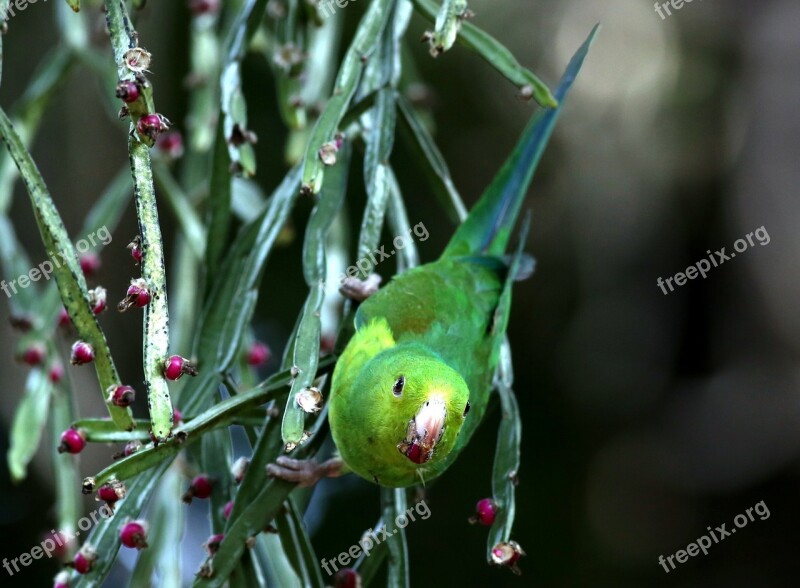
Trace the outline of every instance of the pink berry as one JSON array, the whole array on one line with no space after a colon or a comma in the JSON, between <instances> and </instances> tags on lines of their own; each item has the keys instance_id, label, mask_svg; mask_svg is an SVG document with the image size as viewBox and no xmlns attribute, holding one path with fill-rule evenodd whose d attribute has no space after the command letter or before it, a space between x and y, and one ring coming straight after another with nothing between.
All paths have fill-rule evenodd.
<instances>
[{"instance_id":1,"label":"pink berry","mask_svg":"<svg viewBox=\"0 0 800 588\"><path fill-rule=\"evenodd\" d=\"M76 572L80 574L86 574L90 572L97 558L96 552L85 544L76 555L73 561L73 566Z\"/></svg>"},{"instance_id":2,"label":"pink berry","mask_svg":"<svg viewBox=\"0 0 800 588\"><path fill-rule=\"evenodd\" d=\"M223 515L225 519L229 519L232 511L233 509L234 502L233 501L229 501L225 506L223 511Z\"/></svg>"},{"instance_id":3,"label":"pink berry","mask_svg":"<svg viewBox=\"0 0 800 588\"><path fill-rule=\"evenodd\" d=\"M80 256L79 263L84 274L87 278L95 275L102 265L99 256L93 252L89 252Z\"/></svg>"},{"instance_id":4,"label":"pink berry","mask_svg":"<svg viewBox=\"0 0 800 588\"><path fill-rule=\"evenodd\" d=\"M169 122L166 118L159 114L154 113L143 116L137 121L137 129L139 133L153 141L163 132L169 128Z\"/></svg>"},{"instance_id":5,"label":"pink berry","mask_svg":"<svg viewBox=\"0 0 800 588\"><path fill-rule=\"evenodd\" d=\"M205 544L205 546L209 554L213 556L219 549L220 545L224 538L224 534L216 534L209 537Z\"/></svg>"},{"instance_id":6,"label":"pink berry","mask_svg":"<svg viewBox=\"0 0 800 588\"><path fill-rule=\"evenodd\" d=\"M336 573L333 578L333 584L334 588L360 588L361 584L361 578L357 571L352 568L343 568Z\"/></svg>"},{"instance_id":7,"label":"pink berry","mask_svg":"<svg viewBox=\"0 0 800 588\"><path fill-rule=\"evenodd\" d=\"M483 498L476 505L476 514L468 519L471 524L478 523L485 526L490 526L494 523L498 509L497 506L491 498Z\"/></svg>"},{"instance_id":8,"label":"pink berry","mask_svg":"<svg viewBox=\"0 0 800 588\"><path fill-rule=\"evenodd\" d=\"M114 504L120 500L125 498L127 490L124 484L116 480L112 480L112 481L102 485L97 491L97 500L105 502L109 507L113 508Z\"/></svg>"},{"instance_id":9,"label":"pink berry","mask_svg":"<svg viewBox=\"0 0 800 588\"><path fill-rule=\"evenodd\" d=\"M149 289L145 280L141 279L134 279L129 286L125 297L118 305L118 311L123 312L134 306L140 308L148 305L151 300L151 294Z\"/></svg>"},{"instance_id":10,"label":"pink berry","mask_svg":"<svg viewBox=\"0 0 800 588\"><path fill-rule=\"evenodd\" d=\"M177 131L173 131L162 134L156 139L156 147L161 154L172 160L180 158L183 154L184 150L183 141L181 133Z\"/></svg>"},{"instance_id":11,"label":"pink berry","mask_svg":"<svg viewBox=\"0 0 800 588\"><path fill-rule=\"evenodd\" d=\"M198 372L196 366L188 360L178 355L172 355L165 361L163 373L166 379L175 381L181 378L185 374L196 376Z\"/></svg>"},{"instance_id":12,"label":"pink berry","mask_svg":"<svg viewBox=\"0 0 800 588\"><path fill-rule=\"evenodd\" d=\"M135 390L131 387L126 385L110 386L108 397L108 402L119 407L126 407L131 405L135 399Z\"/></svg>"},{"instance_id":13,"label":"pink berry","mask_svg":"<svg viewBox=\"0 0 800 588\"><path fill-rule=\"evenodd\" d=\"M135 82L129 81L122 81L117 85L116 92L116 97L129 104L138 100L140 96L140 91L139 87Z\"/></svg>"},{"instance_id":14,"label":"pink berry","mask_svg":"<svg viewBox=\"0 0 800 588\"><path fill-rule=\"evenodd\" d=\"M125 524L120 531L120 540L123 545L130 548L142 549L147 547L146 536L147 535L146 524L144 521L132 521Z\"/></svg>"},{"instance_id":15,"label":"pink berry","mask_svg":"<svg viewBox=\"0 0 800 588\"><path fill-rule=\"evenodd\" d=\"M46 348L40 343L33 343L24 350L22 352L19 356L19 361L30 366L36 366L42 363L46 356Z\"/></svg>"},{"instance_id":16,"label":"pink berry","mask_svg":"<svg viewBox=\"0 0 800 588\"><path fill-rule=\"evenodd\" d=\"M68 328L71 324L71 320L66 308L62 307L59 312L58 316L57 321L58 326L62 328Z\"/></svg>"},{"instance_id":17,"label":"pink berry","mask_svg":"<svg viewBox=\"0 0 800 588\"><path fill-rule=\"evenodd\" d=\"M183 421L182 417L182 413L177 408L173 408L173 425L177 425Z\"/></svg>"},{"instance_id":18,"label":"pink berry","mask_svg":"<svg viewBox=\"0 0 800 588\"><path fill-rule=\"evenodd\" d=\"M65 453L76 454L81 452L86 446L85 436L82 432L74 428L71 428L64 431L61 435L60 440L60 444L58 448L58 453Z\"/></svg>"},{"instance_id":19,"label":"pink berry","mask_svg":"<svg viewBox=\"0 0 800 588\"><path fill-rule=\"evenodd\" d=\"M65 570L58 573L54 579L53 588L69 588L69 584L70 574Z\"/></svg>"},{"instance_id":20,"label":"pink berry","mask_svg":"<svg viewBox=\"0 0 800 588\"><path fill-rule=\"evenodd\" d=\"M98 315L106 309L107 299L107 293L106 289L98 286L88 292L89 302L94 314Z\"/></svg>"},{"instance_id":21,"label":"pink berry","mask_svg":"<svg viewBox=\"0 0 800 588\"><path fill-rule=\"evenodd\" d=\"M189 5L190 11L195 16L200 16L208 14L215 14L219 12L219 0L190 0Z\"/></svg>"},{"instance_id":22,"label":"pink berry","mask_svg":"<svg viewBox=\"0 0 800 588\"><path fill-rule=\"evenodd\" d=\"M213 487L213 482L206 474L200 474L193 479L190 486L183 496L183 501L190 504L193 498L206 499L210 497Z\"/></svg>"},{"instance_id":23,"label":"pink berry","mask_svg":"<svg viewBox=\"0 0 800 588\"><path fill-rule=\"evenodd\" d=\"M63 377L64 373L64 369L62 363L54 363L51 367L48 376L50 381L55 384L60 382Z\"/></svg>"},{"instance_id":24,"label":"pink berry","mask_svg":"<svg viewBox=\"0 0 800 588\"><path fill-rule=\"evenodd\" d=\"M73 345L71 351L71 365L81 365L92 362L95 357L94 349L90 344L83 341L76 341Z\"/></svg>"},{"instance_id":25,"label":"pink berry","mask_svg":"<svg viewBox=\"0 0 800 588\"><path fill-rule=\"evenodd\" d=\"M259 367L266 363L271 357L271 349L264 343L256 340L247 351L246 360L248 364L254 367Z\"/></svg>"},{"instance_id":26,"label":"pink berry","mask_svg":"<svg viewBox=\"0 0 800 588\"><path fill-rule=\"evenodd\" d=\"M130 251L131 255L135 261L137 265L141 264L143 255L141 245L141 237L137 236L126 246Z\"/></svg>"}]
</instances>

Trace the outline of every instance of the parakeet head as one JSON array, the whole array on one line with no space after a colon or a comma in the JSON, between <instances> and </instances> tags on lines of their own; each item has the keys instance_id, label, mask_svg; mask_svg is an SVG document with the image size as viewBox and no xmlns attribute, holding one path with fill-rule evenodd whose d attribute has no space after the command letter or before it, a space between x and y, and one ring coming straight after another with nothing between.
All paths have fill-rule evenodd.
<instances>
[{"instance_id":1,"label":"parakeet head","mask_svg":"<svg viewBox=\"0 0 800 588\"><path fill-rule=\"evenodd\" d=\"M351 469L366 479L388 486L408 486L425 480L425 470L444 458L451 450L469 411L469 391L462 377L435 354L422 345L401 343L379 353L366 363L353 382L351 395L332 395L331 402L336 404L336 418L331 419L332 432L341 456Z\"/></svg>"}]
</instances>

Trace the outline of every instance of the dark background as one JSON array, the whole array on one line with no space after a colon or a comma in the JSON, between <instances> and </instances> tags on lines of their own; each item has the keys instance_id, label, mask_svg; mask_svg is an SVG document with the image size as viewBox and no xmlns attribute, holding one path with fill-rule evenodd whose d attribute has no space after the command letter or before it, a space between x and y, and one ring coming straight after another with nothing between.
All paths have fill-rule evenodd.
<instances>
[{"instance_id":1,"label":"dark background","mask_svg":"<svg viewBox=\"0 0 800 588\"><path fill-rule=\"evenodd\" d=\"M432 516L407 528L414 586L787 586L796 584L800 436L798 210L797 198L800 77L800 4L792 0L693 2L663 21L646 0L471 1L479 22L552 85L595 21L603 25L536 177L528 203L535 216L528 249L539 261L534 278L517 285L510 331L524 434L515 537L526 551L521 579L484 564L485 530L465 523L477 500L488 495L498 415L496 410L457 463L427 493ZM415 54L433 95L438 141L464 198L473 203L507 154L534 107L514 99L514 88L476 57L459 47L434 62L420 45ZM126 161L125 126L106 116L95 76L78 69L50 109L33 152L72 233L79 229L84 212ZM183 2L153 1L138 23L143 44L156 56L152 68L159 110L181 126L188 98L185 90L187 15ZM341 479L323 484L308 518L319 557L330 558L347 549L379 517L377 491L365 482ZM25 483L11 487L5 467L0 470L0 556L14 558L40 541L41 532L53 526L49 452L42 450ZM259 335L280 351L306 295L299 263L300 238L271 257L255 322ZM7 109L26 86L36 63L54 46L53 2L35 4L16 17L4 42L4 72L0 104ZM262 57L246 60L245 79L252 125L258 135L259 185L270 191L283 174L282 147L285 133L278 118L271 75ZM418 246L424 262L436 258L452 231L399 142L394 164L405 192L411 223L424 222L432 237ZM669 555L763 500L771 512L667 575L657 562L658 555ZM668 277L762 226L771 239L665 296L655 282ZM5 453L8 425L23 388L25 370L11 360L16 336L6 329L0 341L0 453ZM140 324L110 312L103 324L119 360L123 376L139 378ZM124 245L136 226L130 209L104 256L100 280L109 290L122 288L130 277ZM18 234L35 259L44 259L27 198L19 186L12 214ZM200 518L191 525L184 547L187 582L196 568L207 533ZM48 585L56 566L41 560L3 584ZM100 414L92 379L77 380L82 414ZM107 463L109 448L93 447L80 456L84 476ZM351 227L358 227L362 197L357 180L351 184ZM164 208L161 223L171 244L175 219ZM300 206L293 217L299 236L310 206ZM415 19L409 37L422 33L425 24ZM361 13L366 0L343 9Z\"/></svg>"}]
</instances>

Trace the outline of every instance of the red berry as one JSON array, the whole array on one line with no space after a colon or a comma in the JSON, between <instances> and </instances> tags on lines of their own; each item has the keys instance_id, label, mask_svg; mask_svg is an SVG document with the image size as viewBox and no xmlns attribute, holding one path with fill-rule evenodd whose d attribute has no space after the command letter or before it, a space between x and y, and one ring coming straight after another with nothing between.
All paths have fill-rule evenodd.
<instances>
[{"instance_id":1,"label":"red berry","mask_svg":"<svg viewBox=\"0 0 800 588\"><path fill-rule=\"evenodd\" d=\"M137 101L140 96L140 91L139 87L135 82L129 81L122 81L117 85L116 92L116 97L127 103L131 103Z\"/></svg>"},{"instance_id":2,"label":"red berry","mask_svg":"<svg viewBox=\"0 0 800 588\"><path fill-rule=\"evenodd\" d=\"M361 578L357 571L352 568L343 568L336 573L333 578L333 584L334 588L360 588L361 584Z\"/></svg>"},{"instance_id":3,"label":"red berry","mask_svg":"<svg viewBox=\"0 0 800 588\"><path fill-rule=\"evenodd\" d=\"M69 582L70 576L69 572L65 571L61 571L55 576L54 581L53 588L69 588Z\"/></svg>"},{"instance_id":4,"label":"red berry","mask_svg":"<svg viewBox=\"0 0 800 588\"><path fill-rule=\"evenodd\" d=\"M57 322L58 326L64 328L68 328L71 324L71 320L66 308L62 307L59 312Z\"/></svg>"},{"instance_id":5,"label":"red berry","mask_svg":"<svg viewBox=\"0 0 800 588\"><path fill-rule=\"evenodd\" d=\"M147 547L146 537L147 533L146 528L146 523L143 521L133 521L125 524L120 531L120 540L123 545L130 548L142 549Z\"/></svg>"},{"instance_id":6,"label":"red berry","mask_svg":"<svg viewBox=\"0 0 800 588\"><path fill-rule=\"evenodd\" d=\"M122 313L133 306L141 308L149 304L151 300L151 294L145 280L141 279L134 279L129 286L125 297L118 305L118 310Z\"/></svg>"},{"instance_id":7,"label":"red berry","mask_svg":"<svg viewBox=\"0 0 800 588\"><path fill-rule=\"evenodd\" d=\"M183 501L190 504L193 498L206 499L211 495L213 487L212 481L206 474L200 474L193 479L190 486L183 496Z\"/></svg>"},{"instance_id":8,"label":"red berry","mask_svg":"<svg viewBox=\"0 0 800 588\"><path fill-rule=\"evenodd\" d=\"M125 498L126 494L126 486L121 482L113 479L112 481L102 485L97 491L97 501L104 501L108 506L113 508L114 504L118 501Z\"/></svg>"},{"instance_id":9,"label":"red berry","mask_svg":"<svg viewBox=\"0 0 800 588\"><path fill-rule=\"evenodd\" d=\"M33 343L22 352L19 356L19 361L20 361L30 366L36 366L42 363L46 356L46 348L40 343Z\"/></svg>"},{"instance_id":10,"label":"red berry","mask_svg":"<svg viewBox=\"0 0 800 588\"><path fill-rule=\"evenodd\" d=\"M126 407L131 405L135 399L135 391L132 387L125 385L120 385L109 387L108 402L119 407Z\"/></svg>"},{"instance_id":11,"label":"red berry","mask_svg":"<svg viewBox=\"0 0 800 588\"><path fill-rule=\"evenodd\" d=\"M233 508L234 503L233 501L229 501L225 506L223 511L223 515L225 519L229 519Z\"/></svg>"},{"instance_id":12,"label":"red berry","mask_svg":"<svg viewBox=\"0 0 800 588\"><path fill-rule=\"evenodd\" d=\"M61 435L60 440L60 444L58 448L58 453L65 453L76 454L81 452L85 448L86 444L84 434L80 431L74 428L71 428L64 431Z\"/></svg>"},{"instance_id":13,"label":"red berry","mask_svg":"<svg viewBox=\"0 0 800 588\"><path fill-rule=\"evenodd\" d=\"M71 365L80 365L92 362L95 358L94 349L90 344L83 341L76 341L73 345L71 351Z\"/></svg>"},{"instance_id":14,"label":"red berry","mask_svg":"<svg viewBox=\"0 0 800 588\"><path fill-rule=\"evenodd\" d=\"M246 355L246 360L248 364L254 367L258 367L266 363L271 357L271 349L264 343L256 340L250 347Z\"/></svg>"},{"instance_id":15,"label":"red berry","mask_svg":"<svg viewBox=\"0 0 800 588\"><path fill-rule=\"evenodd\" d=\"M159 136L156 141L156 147L160 153L170 159L177 159L181 157L184 151L182 135L177 131L170 131Z\"/></svg>"},{"instance_id":16,"label":"red berry","mask_svg":"<svg viewBox=\"0 0 800 588\"><path fill-rule=\"evenodd\" d=\"M76 555L73 561L73 566L76 572L80 574L86 574L90 572L97 558L97 553L90 547L85 544Z\"/></svg>"},{"instance_id":17,"label":"red berry","mask_svg":"<svg viewBox=\"0 0 800 588\"><path fill-rule=\"evenodd\" d=\"M216 534L211 536L210 536L205 544L205 546L209 554L210 555L214 555L219 549L219 547L224 538L224 534Z\"/></svg>"},{"instance_id":18,"label":"red berry","mask_svg":"<svg viewBox=\"0 0 800 588\"><path fill-rule=\"evenodd\" d=\"M51 366L48 377L50 381L54 384L60 382L63 377L64 373L64 369L61 363L55 363Z\"/></svg>"},{"instance_id":19,"label":"red berry","mask_svg":"<svg viewBox=\"0 0 800 588\"><path fill-rule=\"evenodd\" d=\"M195 16L200 16L208 14L217 14L219 11L219 0L190 0L189 5L191 13Z\"/></svg>"},{"instance_id":20,"label":"red berry","mask_svg":"<svg viewBox=\"0 0 800 588\"><path fill-rule=\"evenodd\" d=\"M185 374L196 376L198 372L196 366L186 359L177 355L172 355L165 362L163 371L165 378L175 381L181 378Z\"/></svg>"},{"instance_id":21,"label":"red berry","mask_svg":"<svg viewBox=\"0 0 800 588\"><path fill-rule=\"evenodd\" d=\"M160 134L169 128L169 122L166 118L159 114L148 114L140 118L137 123L137 129L140 134L154 141L158 136Z\"/></svg>"},{"instance_id":22,"label":"red berry","mask_svg":"<svg viewBox=\"0 0 800 588\"><path fill-rule=\"evenodd\" d=\"M476 505L476 514L468 520L472 524L478 523L486 526L490 526L494 523L498 509L497 506L491 498L483 498Z\"/></svg>"},{"instance_id":23,"label":"red berry","mask_svg":"<svg viewBox=\"0 0 800 588\"><path fill-rule=\"evenodd\" d=\"M49 533L44 534L42 542L43 546L47 542L51 542L55 547L49 550L57 559L64 559L68 554L70 540L63 534L52 529Z\"/></svg>"},{"instance_id":24,"label":"red berry","mask_svg":"<svg viewBox=\"0 0 800 588\"><path fill-rule=\"evenodd\" d=\"M80 256L79 263L84 274L87 278L95 275L102 265L99 256L93 252L89 252Z\"/></svg>"},{"instance_id":25,"label":"red berry","mask_svg":"<svg viewBox=\"0 0 800 588\"><path fill-rule=\"evenodd\" d=\"M106 289L98 286L88 292L89 302L94 314L97 315L101 313L106 309L107 299L107 293Z\"/></svg>"}]
</instances>

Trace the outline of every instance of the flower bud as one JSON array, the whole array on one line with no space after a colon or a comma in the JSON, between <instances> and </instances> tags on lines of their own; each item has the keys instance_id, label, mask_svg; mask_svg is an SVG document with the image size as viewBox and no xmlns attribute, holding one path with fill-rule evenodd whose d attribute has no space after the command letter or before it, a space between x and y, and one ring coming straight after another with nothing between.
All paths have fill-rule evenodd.
<instances>
[{"instance_id":1,"label":"flower bud","mask_svg":"<svg viewBox=\"0 0 800 588\"><path fill-rule=\"evenodd\" d=\"M224 538L224 534L217 534L210 536L204 545L204 546L211 557L219 550L220 545Z\"/></svg>"},{"instance_id":2,"label":"flower bud","mask_svg":"<svg viewBox=\"0 0 800 588\"><path fill-rule=\"evenodd\" d=\"M55 384L59 383L63 377L64 373L64 369L62 364L58 362L51 364L49 372L48 377L51 382Z\"/></svg>"},{"instance_id":3,"label":"flower bud","mask_svg":"<svg viewBox=\"0 0 800 588\"><path fill-rule=\"evenodd\" d=\"M143 255L141 245L141 239L138 235L126 246L130 251L131 255L135 261L137 265L141 264Z\"/></svg>"},{"instance_id":4,"label":"flower bud","mask_svg":"<svg viewBox=\"0 0 800 588\"><path fill-rule=\"evenodd\" d=\"M112 385L108 391L108 402L114 406L123 407L123 408L131 405L135 399L135 391L132 387L125 385Z\"/></svg>"},{"instance_id":5,"label":"flower bud","mask_svg":"<svg viewBox=\"0 0 800 588\"><path fill-rule=\"evenodd\" d=\"M170 160L174 160L179 158L183 155L184 149L182 136L180 132L176 131L172 131L163 134L158 137L156 141L156 147L158 152Z\"/></svg>"},{"instance_id":6,"label":"flower bud","mask_svg":"<svg viewBox=\"0 0 800 588\"><path fill-rule=\"evenodd\" d=\"M60 572L55 576L54 581L53 588L69 588L69 584L70 574L65 570Z\"/></svg>"},{"instance_id":7,"label":"flower bud","mask_svg":"<svg viewBox=\"0 0 800 588\"><path fill-rule=\"evenodd\" d=\"M79 259L79 263L85 277L89 278L96 274L99 270L101 266L101 262L99 256L93 252L87 252L89 253L82 254Z\"/></svg>"},{"instance_id":8,"label":"flower bud","mask_svg":"<svg viewBox=\"0 0 800 588\"><path fill-rule=\"evenodd\" d=\"M58 326L64 329L68 329L71 324L71 319L66 308L62 307L59 311L57 322Z\"/></svg>"},{"instance_id":9,"label":"flower bud","mask_svg":"<svg viewBox=\"0 0 800 588\"><path fill-rule=\"evenodd\" d=\"M83 432L75 428L71 428L66 430L61 434L59 447L57 449L59 453L65 453L76 454L81 452L86 446L85 436Z\"/></svg>"},{"instance_id":10,"label":"flower bud","mask_svg":"<svg viewBox=\"0 0 800 588\"><path fill-rule=\"evenodd\" d=\"M234 503L232 500L227 503L226 504L223 510L223 515L226 520L229 519L233 508Z\"/></svg>"},{"instance_id":11,"label":"flower bud","mask_svg":"<svg viewBox=\"0 0 800 588\"><path fill-rule=\"evenodd\" d=\"M117 85L116 92L116 97L129 104L135 102L139 99L141 93L138 85L132 81L122 81Z\"/></svg>"},{"instance_id":12,"label":"flower bud","mask_svg":"<svg viewBox=\"0 0 800 588\"><path fill-rule=\"evenodd\" d=\"M356 570L352 568L343 568L336 573L333 578L333 588L361 588L361 580L360 576Z\"/></svg>"},{"instance_id":13,"label":"flower bud","mask_svg":"<svg viewBox=\"0 0 800 588\"><path fill-rule=\"evenodd\" d=\"M124 299L120 301L117 308L120 312L124 312L133 306L141 308L149 304L151 300L151 294L149 289L145 280L140 278L132 280Z\"/></svg>"},{"instance_id":14,"label":"flower bud","mask_svg":"<svg viewBox=\"0 0 800 588\"><path fill-rule=\"evenodd\" d=\"M198 372L196 366L188 360L178 355L172 355L165 362L163 372L166 379L175 381L181 378L185 374L196 376Z\"/></svg>"},{"instance_id":15,"label":"flower bud","mask_svg":"<svg viewBox=\"0 0 800 588\"><path fill-rule=\"evenodd\" d=\"M259 367L268 362L271 357L271 350L264 342L256 341L249 348L246 355L246 361L250 366Z\"/></svg>"},{"instance_id":16,"label":"flower bud","mask_svg":"<svg viewBox=\"0 0 800 588\"><path fill-rule=\"evenodd\" d=\"M515 574L520 575L521 571L517 565L517 562L521 556L525 554L520 545L515 541L501 542L493 546L491 553L492 563L509 567Z\"/></svg>"},{"instance_id":17,"label":"flower bud","mask_svg":"<svg viewBox=\"0 0 800 588\"><path fill-rule=\"evenodd\" d=\"M216 15L219 11L219 0L190 0L189 5L190 10L193 16L197 17L205 15Z\"/></svg>"},{"instance_id":18,"label":"flower bud","mask_svg":"<svg viewBox=\"0 0 800 588\"><path fill-rule=\"evenodd\" d=\"M476 505L476 514L468 519L471 525L478 523L485 526L490 526L494 523L498 509L497 506L491 498L483 498Z\"/></svg>"},{"instance_id":19,"label":"flower bud","mask_svg":"<svg viewBox=\"0 0 800 588\"><path fill-rule=\"evenodd\" d=\"M86 574L90 572L97 559L97 552L87 544L85 544L78 552L73 560L73 566L76 572L80 574Z\"/></svg>"},{"instance_id":20,"label":"flower bud","mask_svg":"<svg viewBox=\"0 0 800 588\"><path fill-rule=\"evenodd\" d=\"M117 480L113 480L102 485L97 491L96 500L105 502L107 506L113 510L115 503L125 498L127 491L125 485L121 482Z\"/></svg>"},{"instance_id":21,"label":"flower bud","mask_svg":"<svg viewBox=\"0 0 800 588\"><path fill-rule=\"evenodd\" d=\"M147 536L147 526L145 521L136 520L126 523L122 528L120 532L120 540L123 545L130 548L142 549L147 547L146 534Z\"/></svg>"},{"instance_id":22,"label":"flower bud","mask_svg":"<svg viewBox=\"0 0 800 588\"><path fill-rule=\"evenodd\" d=\"M170 122L162 115L155 113L142 116L138 121L136 127L139 134L150 139L151 141L155 141L158 136L169 128Z\"/></svg>"},{"instance_id":23,"label":"flower bud","mask_svg":"<svg viewBox=\"0 0 800 588\"><path fill-rule=\"evenodd\" d=\"M94 349L90 344L83 341L76 341L73 345L71 351L71 365L80 365L92 362L95 357Z\"/></svg>"},{"instance_id":24,"label":"flower bud","mask_svg":"<svg viewBox=\"0 0 800 588\"><path fill-rule=\"evenodd\" d=\"M319 389L311 386L300 391L296 396L296 400L297 404L304 412L312 414L318 413L322 407L323 397Z\"/></svg>"},{"instance_id":25,"label":"flower bud","mask_svg":"<svg viewBox=\"0 0 800 588\"><path fill-rule=\"evenodd\" d=\"M242 455L232 464L231 469L231 473L234 479L237 484L241 483L243 479L250 464L250 460Z\"/></svg>"},{"instance_id":26,"label":"flower bud","mask_svg":"<svg viewBox=\"0 0 800 588\"><path fill-rule=\"evenodd\" d=\"M39 365L43 362L46 356L46 349L43 344L36 342L30 345L19 354L18 359L21 362L32 367Z\"/></svg>"},{"instance_id":27,"label":"flower bud","mask_svg":"<svg viewBox=\"0 0 800 588\"><path fill-rule=\"evenodd\" d=\"M98 286L98 287L88 291L88 296L89 302L94 314L98 315L106 309L107 297L107 293L106 289Z\"/></svg>"},{"instance_id":28,"label":"flower bud","mask_svg":"<svg viewBox=\"0 0 800 588\"><path fill-rule=\"evenodd\" d=\"M206 474L200 474L193 479L191 484L187 491L184 494L182 498L185 503L191 503L193 498L206 499L211 495L213 487L213 482Z\"/></svg>"}]
</instances>

